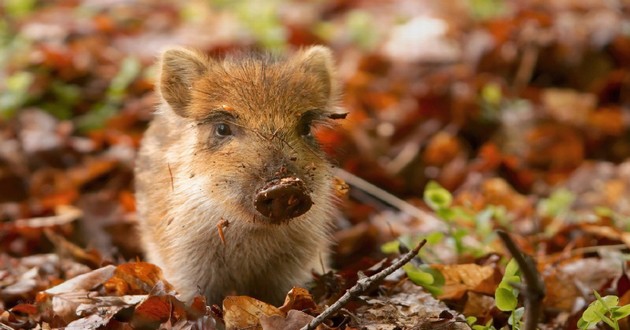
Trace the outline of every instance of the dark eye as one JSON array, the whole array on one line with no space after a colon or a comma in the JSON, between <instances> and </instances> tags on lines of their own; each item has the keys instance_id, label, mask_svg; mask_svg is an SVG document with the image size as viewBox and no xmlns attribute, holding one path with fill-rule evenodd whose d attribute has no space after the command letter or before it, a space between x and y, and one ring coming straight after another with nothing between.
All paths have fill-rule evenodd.
<instances>
[{"instance_id":1,"label":"dark eye","mask_svg":"<svg viewBox=\"0 0 630 330\"><path fill-rule=\"evenodd\" d=\"M232 135L232 131L229 125L224 123L220 123L215 126L215 135L219 136L220 137L226 137Z\"/></svg>"},{"instance_id":2,"label":"dark eye","mask_svg":"<svg viewBox=\"0 0 630 330\"><path fill-rule=\"evenodd\" d=\"M312 130L311 123L310 121L308 122L303 122L299 124L298 128L298 132L301 136L305 137L309 137L312 136Z\"/></svg>"}]
</instances>

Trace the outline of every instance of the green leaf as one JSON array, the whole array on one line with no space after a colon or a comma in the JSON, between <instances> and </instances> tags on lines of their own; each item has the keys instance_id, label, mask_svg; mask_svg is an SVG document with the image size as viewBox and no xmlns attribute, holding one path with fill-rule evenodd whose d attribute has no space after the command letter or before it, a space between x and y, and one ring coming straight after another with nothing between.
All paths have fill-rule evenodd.
<instances>
[{"instance_id":1,"label":"green leaf","mask_svg":"<svg viewBox=\"0 0 630 330\"><path fill-rule=\"evenodd\" d=\"M374 24L374 18L371 13L361 10L353 10L346 14L346 30L349 36L349 38L363 50L368 51L372 50L377 46L379 39L379 29Z\"/></svg>"},{"instance_id":2,"label":"green leaf","mask_svg":"<svg viewBox=\"0 0 630 330\"><path fill-rule=\"evenodd\" d=\"M585 321L590 323L593 322L599 322L601 319L598 314L594 311L600 306L596 306L592 304L583 312L581 319Z\"/></svg>"},{"instance_id":3,"label":"green leaf","mask_svg":"<svg viewBox=\"0 0 630 330\"><path fill-rule=\"evenodd\" d=\"M582 330L592 329L596 329L595 328L596 323L587 322L581 319L579 319L577 324L578 328Z\"/></svg>"},{"instance_id":4,"label":"green leaf","mask_svg":"<svg viewBox=\"0 0 630 330\"><path fill-rule=\"evenodd\" d=\"M618 297L613 295L609 295L604 297L600 297L597 293L596 295L598 300L606 310L610 310L612 307L617 306L619 302L619 298Z\"/></svg>"},{"instance_id":5,"label":"green leaf","mask_svg":"<svg viewBox=\"0 0 630 330\"><path fill-rule=\"evenodd\" d=\"M502 311L512 311L516 309L518 302L518 300L511 290L499 287L495 292L495 302L497 307Z\"/></svg>"},{"instance_id":6,"label":"green leaf","mask_svg":"<svg viewBox=\"0 0 630 330\"><path fill-rule=\"evenodd\" d=\"M440 208L435 210L437 217L446 221L449 222L455 219L456 215L455 209L451 208Z\"/></svg>"},{"instance_id":7,"label":"green leaf","mask_svg":"<svg viewBox=\"0 0 630 330\"><path fill-rule=\"evenodd\" d=\"M619 320L629 316L630 314L630 305L624 305L614 310L612 314L612 318L616 320Z\"/></svg>"},{"instance_id":8,"label":"green leaf","mask_svg":"<svg viewBox=\"0 0 630 330\"><path fill-rule=\"evenodd\" d=\"M437 270L432 268L428 265L424 265L416 266L412 264L406 264L403 268L407 274L409 278L414 284L419 285L435 296L439 295L442 291L442 288L445 282L444 276Z\"/></svg>"},{"instance_id":9,"label":"green leaf","mask_svg":"<svg viewBox=\"0 0 630 330\"><path fill-rule=\"evenodd\" d=\"M504 277L504 278L507 277L516 276L521 273L519 273L519 269L518 264L515 259L512 258L508 263L506 266Z\"/></svg>"},{"instance_id":10,"label":"green leaf","mask_svg":"<svg viewBox=\"0 0 630 330\"><path fill-rule=\"evenodd\" d=\"M472 329L475 330L495 330L494 326L490 325L472 325Z\"/></svg>"},{"instance_id":11,"label":"green leaf","mask_svg":"<svg viewBox=\"0 0 630 330\"><path fill-rule=\"evenodd\" d=\"M513 311L508 319L508 324L512 325L514 328L518 328L518 326L523 317L525 311L524 307L520 307Z\"/></svg>"},{"instance_id":12,"label":"green leaf","mask_svg":"<svg viewBox=\"0 0 630 330\"><path fill-rule=\"evenodd\" d=\"M28 91L35 79L34 74L24 71L17 72L6 78L5 82L6 90L0 93L0 118L9 118L14 114L16 110L23 106L29 98L29 94Z\"/></svg>"},{"instance_id":13,"label":"green leaf","mask_svg":"<svg viewBox=\"0 0 630 330\"><path fill-rule=\"evenodd\" d=\"M402 267L411 281L416 284L421 286L426 285L430 285L434 283L434 279L433 275L420 269L419 267L416 267L412 264L409 263Z\"/></svg>"},{"instance_id":14,"label":"green leaf","mask_svg":"<svg viewBox=\"0 0 630 330\"><path fill-rule=\"evenodd\" d=\"M436 244L437 244L443 241L444 237L444 233L440 232L433 232L426 236L427 244L431 245Z\"/></svg>"},{"instance_id":15,"label":"green leaf","mask_svg":"<svg viewBox=\"0 0 630 330\"><path fill-rule=\"evenodd\" d=\"M482 88L481 93L482 100L490 105L497 106L501 103L502 99L502 91L500 85L493 83L488 83Z\"/></svg>"},{"instance_id":16,"label":"green leaf","mask_svg":"<svg viewBox=\"0 0 630 330\"><path fill-rule=\"evenodd\" d=\"M126 57L122 62L118 73L112 80L108 89L107 95L110 100L110 102L115 101L120 101L125 94L127 88L135 79L139 74L142 67L140 62L137 58L133 57Z\"/></svg>"},{"instance_id":17,"label":"green leaf","mask_svg":"<svg viewBox=\"0 0 630 330\"><path fill-rule=\"evenodd\" d=\"M473 325L477 322L477 318L473 316L468 316L467 318L466 316L466 321L468 325Z\"/></svg>"},{"instance_id":18,"label":"green leaf","mask_svg":"<svg viewBox=\"0 0 630 330\"><path fill-rule=\"evenodd\" d=\"M424 200L431 209L436 210L444 209L450 207L452 202L452 196L450 192L442 187L435 181L430 181L425 188L424 195Z\"/></svg>"},{"instance_id":19,"label":"green leaf","mask_svg":"<svg viewBox=\"0 0 630 330\"><path fill-rule=\"evenodd\" d=\"M392 254L397 253L401 250L399 250L400 245L400 241L396 240L394 240L381 245L381 252L385 253L386 254Z\"/></svg>"},{"instance_id":20,"label":"green leaf","mask_svg":"<svg viewBox=\"0 0 630 330\"><path fill-rule=\"evenodd\" d=\"M540 201L537 207L537 211L539 215L551 217L556 217L563 214L568 212L571 206L576 198L573 193L566 189L560 189L553 192L547 199Z\"/></svg>"},{"instance_id":21,"label":"green leaf","mask_svg":"<svg viewBox=\"0 0 630 330\"><path fill-rule=\"evenodd\" d=\"M37 1L35 0L5 0L4 8L9 16L18 17L22 17L27 15L32 12L35 8Z\"/></svg>"},{"instance_id":22,"label":"green leaf","mask_svg":"<svg viewBox=\"0 0 630 330\"><path fill-rule=\"evenodd\" d=\"M512 284L515 283L520 283L520 279L521 280L519 276L514 275L512 276L504 276L498 287L500 287L506 289L515 290Z\"/></svg>"},{"instance_id":23,"label":"green leaf","mask_svg":"<svg viewBox=\"0 0 630 330\"><path fill-rule=\"evenodd\" d=\"M470 0L471 16L476 19L481 20L485 20L494 18L499 17L504 15L508 12L508 8L505 0Z\"/></svg>"}]
</instances>

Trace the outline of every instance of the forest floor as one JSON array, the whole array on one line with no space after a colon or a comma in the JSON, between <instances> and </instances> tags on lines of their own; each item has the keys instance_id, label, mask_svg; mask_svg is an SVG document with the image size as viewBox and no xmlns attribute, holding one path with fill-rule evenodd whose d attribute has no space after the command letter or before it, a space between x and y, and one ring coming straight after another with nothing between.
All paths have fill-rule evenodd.
<instances>
[{"instance_id":1,"label":"forest floor","mask_svg":"<svg viewBox=\"0 0 630 330\"><path fill-rule=\"evenodd\" d=\"M319 329L526 329L526 318L536 317L539 329L629 329L630 280L627 271L630 247L630 8L625 1L529 0L513 2L497 0L451 1L388 0L384 1L185 1L4 0L0 5L0 181L0 328L211 328L223 323L229 328L300 329L355 285L360 276L377 274L424 239L428 240L414 260L352 299L325 322ZM157 55L167 45L189 45L215 56L246 49L288 52L312 44L325 44L333 50L344 92L342 103L349 116L334 130L319 130L316 136L350 188L339 207L331 264L333 271L315 275L309 288L292 290L284 306L271 306L246 297L230 298L221 306L207 306L200 296L189 305L180 301L157 267L144 262L138 241L133 184L133 161L157 100L153 92ZM510 261L513 253L531 256L529 271ZM496 230L508 232L517 249L510 252ZM538 291L528 276L541 280ZM372 189L354 175L380 188Z\"/></svg>"}]
</instances>

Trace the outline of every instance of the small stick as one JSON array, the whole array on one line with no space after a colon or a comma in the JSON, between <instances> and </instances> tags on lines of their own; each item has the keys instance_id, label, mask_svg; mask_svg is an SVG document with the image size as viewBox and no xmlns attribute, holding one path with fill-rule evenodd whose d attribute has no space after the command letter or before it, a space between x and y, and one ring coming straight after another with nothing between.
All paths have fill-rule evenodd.
<instances>
[{"instance_id":1,"label":"small stick","mask_svg":"<svg viewBox=\"0 0 630 330\"><path fill-rule=\"evenodd\" d=\"M380 188L369 182L353 174L342 169L338 168L334 174L349 184L391 205L404 213L420 220L435 219L435 222L440 222L432 214L421 209Z\"/></svg>"},{"instance_id":2,"label":"small stick","mask_svg":"<svg viewBox=\"0 0 630 330\"><path fill-rule=\"evenodd\" d=\"M226 241L225 242L224 228L227 228L229 225L229 221L226 220L222 218L221 219L216 225L220 239L221 240L223 245L225 245Z\"/></svg>"},{"instance_id":3,"label":"small stick","mask_svg":"<svg viewBox=\"0 0 630 330\"><path fill-rule=\"evenodd\" d=\"M0 322L0 329L7 330L13 330L14 328L4 324L5 323Z\"/></svg>"},{"instance_id":4,"label":"small stick","mask_svg":"<svg viewBox=\"0 0 630 330\"><path fill-rule=\"evenodd\" d=\"M412 250L403 255L388 267L369 277L360 278L354 286L347 290L345 294L310 322L308 325L304 326L301 330L313 330L331 315L339 310L353 298L357 297L361 293L367 290L373 284L384 279L384 278L403 266L413 259L418 253L422 247L426 244L426 240L423 240Z\"/></svg>"},{"instance_id":5,"label":"small stick","mask_svg":"<svg viewBox=\"0 0 630 330\"><path fill-rule=\"evenodd\" d=\"M545 296L545 288L544 283L537 270L534 260L529 256L522 253L508 234L502 230L498 230L497 233L517 263L523 275L525 284L524 296L525 300L525 324L523 330L536 330L538 322L542 313L542 301Z\"/></svg>"}]
</instances>

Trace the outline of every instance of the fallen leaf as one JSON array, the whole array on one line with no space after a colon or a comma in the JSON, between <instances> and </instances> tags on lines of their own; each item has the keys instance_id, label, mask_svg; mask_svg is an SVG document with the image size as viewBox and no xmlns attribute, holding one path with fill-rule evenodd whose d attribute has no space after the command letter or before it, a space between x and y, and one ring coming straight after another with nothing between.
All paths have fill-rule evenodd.
<instances>
[{"instance_id":1,"label":"fallen leaf","mask_svg":"<svg viewBox=\"0 0 630 330\"><path fill-rule=\"evenodd\" d=\"M494 267L490 266L482 266L475 264L441 265L437 264L430 266L443 274L445 281L443 288L443 292L439 295L439 299L459 299L469 291L486 294L493 295L496 288L500 280L500 276Z\"/></svg>"},{"instance_id":2,"label":"fallen leaf","mask_svg":"<svg viewBox=\"0 0 630 330\"><path fill-rule=\"evenodd\" d=\"M170 296L149 296L148 298L136 306L133 317L130 324L135 328L157 328L171 317L171 312L173 308L173 302Z\"/></svg>"},{"instance_id":3,"label":"fallen leaf","mask_svg":"<svg viewBox=\"0 0 630 330\"><path fill-rule=\"evenodd\" d=\"M572 311L575 307L575 300L583 296L575 284L575 279L560 270L550 267L549 271L544 273L543 280L545 286L546 294L542 303L547 307L554 308L568 312Z\"/></svg>"},{"instance_id":4,"label":"fallen leaf","mask_svg":"<svg viewBox=\"0 0 630 330\"><path fill-rule=\"evenodd\" d=\"M164 293L174 293L173 287L163 277L161 269L151 263L143 262L131 262L117 266L113 277L104 283L105 290L110 294L115 295L144 294L151 293L158 284L159 282L163 283Z\"/></svg>"},{"instance_id":5,"label":"fallen leaf","mask_svg":"<svg viewBox=\"0 0 630 330\"><path fill-rule=\"evenodd\" d=\"M260 319L264 316L268 316L277 315L283 317L285 314L277 308L271 305L247 296L227 296L223 302L223 317L225 324L227 330L248 328L246 329L263 329L260 323Z\"/></svg>"},{"instance_id":6,"label":"fallen leaf","mask_svg":"<svg viewBox=\"0 0 630 330\"><path fill-rule=\"evenodd\" d=\"M314 317L303 312L298 310L289 310L286 317L279 315L273 315L269 316L263 315L260 319L260 323L263 330L274 330L278 329L289 330L297 330L301 329L309 323ZM315 329L322 330L331 328L321 324Z\"/></svg>"},{"instance_id":7,"label":"fallen leaf","mask_svg":"<svg viewBox=\"0 0 630 330\"><path fill-rule=\"evenodd\" d=\"M313 297L306 289L298 287L293 287L289 292L286 297L283 305L278 308L281 312L286 313L292 310L298 310L302 311L307 310L313 310L317 308L317 304L313 301Z\"/></svg>"},{"instance_id":8,"label":"fallen leaf","mask_svg":"<svg viewBox=\"0 0 630 330\"><path fill-rule=\"evenodd\" d=\"M470 291L466 293L466 301L463 308L462 313L467 316L474 316L478 318L485 319L485 317L490 317L490 312L495 305L494 297L487 294L482 294Z\"/></svg>"},{"instance_id":9,"label":"fallen leaf","mask_svg":"<svg viewBox=\"0 0 630 330\"><path fill-rule=\"evenodd\" d=\"M54 296L59 294L80 291L88 291L110 279L114 274L116 267L112 265L108 265L85 274L80 275L68 280L61 284L44 291L46 294Z\"/></svg>"},{"instance_id":10,"label":"fallen leaf","mask_svg":"<svg viewBox=\"0 0 630 330\"><path fill-rule=\"evenodd\" d=\"M95 297L91 298L89 303L81 303L76 309L76 314L80 316L87 315L69 323L66 329L94 329L108 325L109 321L120 311L125 308L128 308L136 305L147 299L147 295L138 295L136 296L108 297Z\"/></svg>"},{"instance_id":11,"label":"fallen leaf","mask_svg":"<svg viewBox=\"0 0 630 330\"><path fill-rule=\"evenodd\" d=\"M430 138L423 155L423 159L427 165L440 167L445 165L456 157L461 151L461 145L456 136L443 131L441 131Z\"/></svg>"},{"instance_id":12,"label":"fallen leaf","mask_svg":"<svg viewBox=\"0 0 630 330\"><path fill-rule=\"evenodd\" d=\"M38 296L38 302L51 301L53 311L60 317L68 322L77 319L76 309L82 304L89 304L94 302L90 297L90 290L103 283L113 276L115 270L115 266L110 265L95 270L88 273L77 276L43 292L43 294Z\"/></svg>"}]
</instances>

